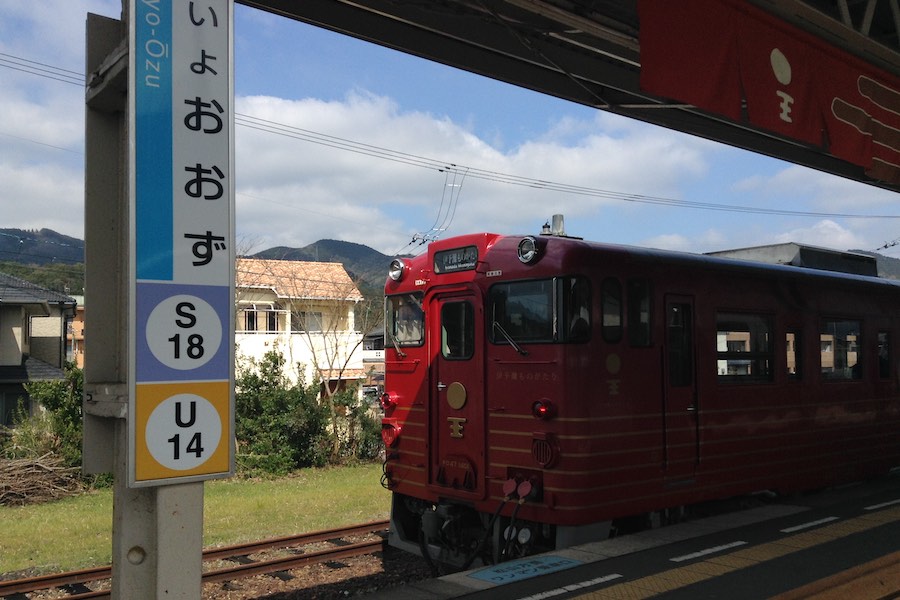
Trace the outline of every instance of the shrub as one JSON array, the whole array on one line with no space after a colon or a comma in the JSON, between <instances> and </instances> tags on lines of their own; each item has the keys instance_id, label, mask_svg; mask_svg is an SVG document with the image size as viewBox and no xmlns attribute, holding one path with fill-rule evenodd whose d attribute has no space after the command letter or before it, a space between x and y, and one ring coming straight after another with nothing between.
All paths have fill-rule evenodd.
<instances>
[{"instance_id":1,"label":"shrub","mask_svg":"<svg viewBox=\"0 0 900 600\"><path fill-rule=\"evenodd\" d=\"M303 382L291 384L284 375L284 359L278 351L270 351L258 360L250 360L242 366L236 378L235 397L237 461L242 471L252 474L263 473L281 475L302 467L323 466L327 461L327 412L317 402L318 386L305 386Z\"/></svg>"}]
</instances>

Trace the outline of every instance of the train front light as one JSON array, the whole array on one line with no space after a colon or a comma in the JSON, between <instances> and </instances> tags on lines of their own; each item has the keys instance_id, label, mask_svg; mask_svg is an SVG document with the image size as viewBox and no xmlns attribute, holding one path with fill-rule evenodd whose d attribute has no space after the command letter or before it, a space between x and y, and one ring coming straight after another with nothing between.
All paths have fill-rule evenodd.
<instances>
[{"instance_id":1,"label":"train front light","mask_svg":"<svg viewBox=\"0 0 900 600\"><path fill-rule=\"evenodd\" d=\"M391 261L388 274L391 280L396 282L401 280L404 274L406 267L406 262L399 258L396 258Z\"/></svg>"},{"instance_id":2,"label":"train front light","mask_svg":"<svg viewBox=\"0 0 900 600\"><path fill-rule=\"evenodd\" d=\"M537 261L540 253L537 241L534 237L528 236L520 241L517 248L517 254L520 261L525 264L531 264Z\"/></svg>"},{"instance_id":3,"label":"train front light","mask_svg":"<svg viewBox=\"0 0 900 600\"><path fill-rule=\"evenodd\" d=\"M380 398L380 403L383 410L386 411L392 408L397 405L397 400L395 396L388 392L384 392Z\"/></svg>"},{"instance_id":4,"label":"train front light","mask_svg":"<svg viewBox=\"0 0 900 600\"><path fill-rule=\"evenodd\" d=\"M394 419L386 418L382 420L382 425L381 436L386 448L390 448L395 446L400 438L401 428L398 422Z\"/></svg>"}]
</instances>

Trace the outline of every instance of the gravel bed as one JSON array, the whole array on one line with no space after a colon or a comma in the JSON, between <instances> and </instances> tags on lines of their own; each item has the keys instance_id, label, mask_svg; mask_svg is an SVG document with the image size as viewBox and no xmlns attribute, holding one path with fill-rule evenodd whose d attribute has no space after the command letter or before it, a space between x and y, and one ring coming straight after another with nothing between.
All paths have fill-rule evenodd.
<instances>
[{"instance_id":1,"label":"gravel bed","mask_svg":"<svg viewBox=\"0 0 900 600\"><path fill-rule=\"evenodd\" d=\"M384 551L370 555L308 566L292 570L282 576L276 575L261 575L224 583L204 584L202 594L203 600L330 600L365 596L379 590L403 585L409 582L430 578L432 574L425 560L393 548L388 548Z\"/></svg>"}]
</instances>

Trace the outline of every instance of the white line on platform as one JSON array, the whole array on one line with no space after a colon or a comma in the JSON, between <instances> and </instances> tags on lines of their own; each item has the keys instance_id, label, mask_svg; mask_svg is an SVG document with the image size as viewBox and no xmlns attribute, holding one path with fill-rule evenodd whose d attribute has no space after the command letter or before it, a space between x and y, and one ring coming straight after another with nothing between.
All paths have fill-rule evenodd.
<instances>
[{"instance_id":1,"label":"white line on platform","mask_svg":"<svg viewBox=\"0 0 900 600\"><path fill-rule=\"evenodd\" d=\"M519 600L542 600L595 585L604 583L623 577L619 574L611 574L605 576L571 584L563 587L520 598Z\"/></svg>"},{"instance_id":2,"label":"white line on platform","mask_svg":"<svg viewBox=\"0 0 900 600\"><path fill-rule=\"evenodd\" d=\"M839 520L839 517L832 516L825 518L819 520L798 525L780 530L780 532L785 533L791 533L805 529L811 528L826 523L834 521Z\"/></svg>"},{"instance_id":3,"label":"white line on platform","mask_svg":"<svg viewBox=\"0 0 900 600\"><path fill-rule=\"evenodd\" d=\"M719 546L709 548L690 554L672 558L670 558L670 561L675 562L681 562L712 554L747 544L745 541L736 541L731 543Z\"/></svg>"}]
</instances>

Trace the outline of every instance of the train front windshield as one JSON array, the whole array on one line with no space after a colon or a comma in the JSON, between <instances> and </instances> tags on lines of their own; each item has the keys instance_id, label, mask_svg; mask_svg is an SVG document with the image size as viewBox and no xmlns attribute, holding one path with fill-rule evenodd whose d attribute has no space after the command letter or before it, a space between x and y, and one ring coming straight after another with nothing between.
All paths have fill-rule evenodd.
<instances>
[{"instance_id":1,"label":"train front windshield","mask_svg":"<svg viewBox=\"0 0 900 600\"><path fill-rule=\"evenodd\" d=\"M423 294L419 292L386 297L386 312L385 316L386 332L392 344L398 347L403 346L421 346L424 340L425 324L425 317L422 305Z\"/></svg>"}]
</instances>

